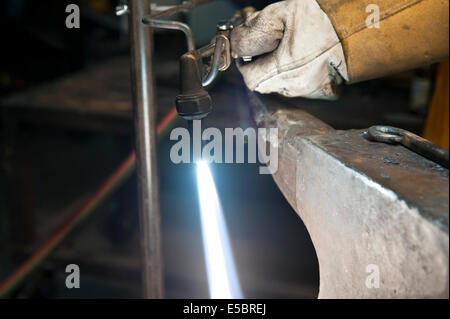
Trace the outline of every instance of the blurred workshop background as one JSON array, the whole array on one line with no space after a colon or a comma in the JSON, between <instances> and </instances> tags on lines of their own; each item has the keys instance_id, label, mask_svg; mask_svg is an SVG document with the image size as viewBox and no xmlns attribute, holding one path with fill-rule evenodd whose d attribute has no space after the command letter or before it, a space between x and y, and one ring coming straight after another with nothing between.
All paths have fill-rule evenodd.
<instances>
[{"instance_id":1,"label":"blurred workshop background","mask_svg":"<svg viewBox=\"0 0 450 319\"><path fill-rule=\"evenodd\" d=\"M106 0L67 1L63 0L2 0L0 4L2 51L0 63L0 147L1 153L0 190L0 283L7 279L12 286L9 298L137 298L141 296L139 236L135 172L123 180L111 196L79 221L73 231L66 235L63 228L85 200L89 198L134 148L127 16L115 16L115 8L122 1ZM318 295L319 273L316 255L305 226L278 189L271 176L258 174L259 164L223 164L211 166L227 224L237 271L244 296L251 298L314 298ZM385 124L408 129L448 148L448 62L346 87L341 98L334 102L284 98L274 95L268 99L293 107L300 107L337 129L366 128L375 124ZM208 287L201 235L198 205L193 167L187 164L174 165L168 154L172 143L166 130L161 132L158 144L158 157L165 293L167 298L208 298ZM178 59L186 51L184 35L175 31L156 31L154 38L156 93L159 120L172 109L178 89ZM223 76L211 91L216 107L204 124L220 128L252 126L246 90L238 71L234 68ZM208 43L215 33L217 21L228 18L239 8L249 5L261 8L272 1L218 0L172 18L189 23L199 46ZM78 30L65 28L66 6L70 3L79 4L81 13L81 26ZM69 264L79 264L82 280L80 289L67 289L65 267ZM22 269L24 280L9 277L31 254L40 249L46 252ZM52 252L42 245L57 232L63 232ZM176 0L161 0L154 3L165 6L180 3ZM439 100L446 101L447 122L442 123L445 106ZM181 120L170 125L186 125Z\"/></svg>"}]
</instances>

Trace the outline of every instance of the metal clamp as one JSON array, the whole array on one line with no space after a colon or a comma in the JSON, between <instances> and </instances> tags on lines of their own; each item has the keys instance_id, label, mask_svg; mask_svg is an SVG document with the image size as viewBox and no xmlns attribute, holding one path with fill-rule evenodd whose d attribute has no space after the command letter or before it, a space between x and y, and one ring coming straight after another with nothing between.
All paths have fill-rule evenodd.
<instances>
[{"instance_id":1,"label":"metal clamp","mask_svg":"<svg viewBox=\"0 0 450 319\"><path fill-rule=\"evenodd\" d=\"M247 16L256 10L250 6L242 10L237 12L231 19L222 21L217 24L217 33L211 44L209 44L197 50L202 58L211 58L209 65L206 69L210 71L204 75L202 83L204 87L211 85L218 76L219 73L228 70L232 63L232 57L230 41L230 33L234 28L244 22ZM185 34L189 53L196 50L194 36L192 31L188 25L184 23L176 21L162 20L156 18L165 14L161 13L150 16L143 17L142 22L146 26L154 28L177 30L181 31ZM197 1L185 2L180 6L180 10L191 3L196 2ZM204 0L198 0L199 3L208 2ZM172 11L170 9L165 11Z\"/></svg>"},{"instance_id":2,"label":"metal clamp","mask_svg":"<svg viewBox=\"0 0 450 319\"><path fill-rule=\"evenodd\" d=\"M212 57L210 67L208 67L209 71L203 78L202 82L204 87L208 86L214 82L220 72L226 71L231 66L231 55L230 42L227 36L220 34L215 37L214 42L198 50L202 57L203 58ZM188 25L184 23L176 21L163 20L155 19L149 16L142 18L143 24L149 27L163 29L177 30L181 31L185 34L186 38L188 51L191 52L196 50L195 43L195 39L192 31Z\"/></svg>"},{"instance_id":3,"label":"metal clamp","mask_svg":"<svg viewBox=\"0 0 450 319\"><path fill-rule=\"evenodd\" d=\"M245 12L251 12L248 8L235 14L233 18L218 25L216 34L211 43L197 50L195 46L194 36L189 26L182 22L162 20L158 19L162 15L144 16L141 22L146 26L153 28L179 30L184 32L187 40L188 52L183 55L180 59L180 92L176 98L176 103L178 114L187 120L200 119L206 116L212 111L212 100L205 88L210 86L218 77L219 73L225 71L232 65L231 48L229 37L234 26L243 22L245 17ZM197 0L197 3L203 2L205 0Z\"/></svg>"}]
</instances>

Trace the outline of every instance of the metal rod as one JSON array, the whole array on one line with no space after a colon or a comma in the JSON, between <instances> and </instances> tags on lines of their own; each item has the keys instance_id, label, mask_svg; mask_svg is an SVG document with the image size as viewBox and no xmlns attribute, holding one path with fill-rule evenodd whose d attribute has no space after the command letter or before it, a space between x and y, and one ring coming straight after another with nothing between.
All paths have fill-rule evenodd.
<instances>
[{"instance_id":1,"label":"metal rod","mask_svg":"<svg viewBox=\"0 0 450 319\"><path fill-rule=\"evenodd\" d=\"M367 136L371 141L382 142L392 144L400 144L408 148L426 158L437 163L445 168L449 168L449 151L421 137L403 129L387 126L377 125L369 128L367 132Z\"/></svg>"},{"instance_id":2,"label":"metal rod","mask_svg":"<svg viewBox=\"0 0 450 319\"><path fill-rule=\"evenodd\" d=\"M215 48L211 65L211 69L207 76L203 79L202 84L205 88L209 85L216 79L219 72L220 60L224 42L224 38L222 37L217 37L216 40L215 44Z\"/></svg>"},{"instance_id":3,"label":"metal rod","mask_svg":"<svg viewBox=\"0 0 450 319\"><path fill-rule=\"evenodd\" d=\"M164 20L154 19L150 17L144 17L141 22L148 27L164 29L177 30L181 31L185 34L187 42L188 51L192 51L195 50L195 41L194 36L190 28L187 24L181 22Z\"/></svg>"},{"instance_id":4,"label":"metal rod","mask_svg":"<svg viewBox=\"0 0 450 319\"><path fill-rule=\"evenodd\" d=\"M191 1L185 1L181 4L177 6L172 7L166 10L159 12L155 13L148 18L158 19L164 17L166 18L175 14L191 9L203 4L214 1L212 0L193 0Z\"/></svg>"},{"instance_id":5,"label":"metal rod","mask_svg":"<svg viewBox=\"0 0 450 319\"><path fill-rule=\"evenodd\" d=\"M135 122L138 186L142 258L142 268L144 291L144 298L163 298L162 264L160 236L160 225L157 166L156 157L156 117L152 62L152 28L146 28L141 22L143 17L150 14L151 0L129 0L129 23L131 58L131 68L133 95L133 102Z\"/></svg>"}]
</instances>

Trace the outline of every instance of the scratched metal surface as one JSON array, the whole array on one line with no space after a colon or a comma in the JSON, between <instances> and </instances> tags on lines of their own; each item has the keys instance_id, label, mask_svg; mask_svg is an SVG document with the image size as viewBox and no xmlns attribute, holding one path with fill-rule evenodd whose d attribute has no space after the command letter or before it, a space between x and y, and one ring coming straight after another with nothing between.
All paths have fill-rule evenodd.
<instances>
[{"instance_id":1,"label":"scratched metal surface","mask_svg":"<svg viewBox=\"0 0 450 319\"><path fill-rule=\"evenodd\" d=\"M284 108L270 100L270 103L266 103L267 98L257 94L250 94L254 120L258 126L273 127L279 127L279 168L274 178L283 193L291 205L295 208L296 202L295 177L297 173L296 163L298 155L298 150L295 145L299 139L306 138L345 165L366 176L385 188L393 191L398 197L409 205L416 208L425 217L436 223L448 233L449 205L449 170L413 152L402 146L371 142L364 138L365 130L335 130L324 122L298 108Z\"/></svg>"},{"instance_id":2,"label":"scratched metal surface","mask_svg":"<svg viewBox=\"0 0 450 319\"><path fill-rule=\"evenodd\" d=\"M449 191L448 170L403 147L371 142L365 139L363 130L338 131L298 108L286 108L276 103L267 103L264 97L250 93L254 120L259 127L278 127L278 141L266 141L277 148L279 153L278 161L279 167L273 178L287 200L304 222L313 242L319 262L320 276L319 298L448 298L448 221ZM383 275L379 289L368 289L364 283L367 275L364 271L369 264L379 265Z\"/></svg>"},{"instance_id":3,"label":"scratched metal surface","mask_svg":"<svg viewBox=\"0 0 450 319\"><path fill-rule=\"evenodd\" d=\"M313 142L346 165L358 171L384 187L393 191L401 199L405 200L408 205L416 207L423 216L442 226L448 234L449 204L449 170L399 145L392 145L367 141L363 136L365 130L350 130L348 131L340 131L330 134L311 137Z\"/></svg>"}]
</instances>

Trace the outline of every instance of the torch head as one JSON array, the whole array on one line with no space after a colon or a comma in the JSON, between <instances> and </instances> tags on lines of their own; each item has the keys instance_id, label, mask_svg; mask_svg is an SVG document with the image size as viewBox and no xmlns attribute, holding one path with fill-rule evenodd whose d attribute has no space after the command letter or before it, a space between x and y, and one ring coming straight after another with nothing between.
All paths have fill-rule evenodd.
<instances>
[{"instance_id":1,"label":"torch head","mask_svg":"<svg viewBox=\"0 0 450 319\"><path fill-rule=\"evenodd\" d=\"M192 51L183 55L180 60L180 93L176 98L176 104L177 110L180 116L187 120L193 120L202 119L210 113L212 109L212 100L209 94L204 88L202 84L202 74L201 69L202 63L202 59L200 55L197 51Z\"/></svg>"},{"instance_id":2,"label":"torch head","mask_svg":"<svg viewBox=\"0 0 450 319\"><path fill-rule=\"evenodd\" d=\"M191 45L190 51L183 55L180 60L180 93L176 98L176 105L179 115L187 120L194 120L201 119L208 115L212 110L212 101L210 96L204 87L209 87L218 76L219 72L224 72L229 68L232 62L231 53L230 39L231 30L236 26L244 22L245 20L255 9L251 7L247 7L242 10L237 12L233 18L229 20L221 22L217 25L217 33L212 43L202 48L197 50ZM203 59L211 58L209 64L203 65ZM204 76L203 72L204 66L209 72ZM193 42L193 37L192 38L190 42ZM185 28L190 29L186 25Z\"/></svg>"}]
</instances>

